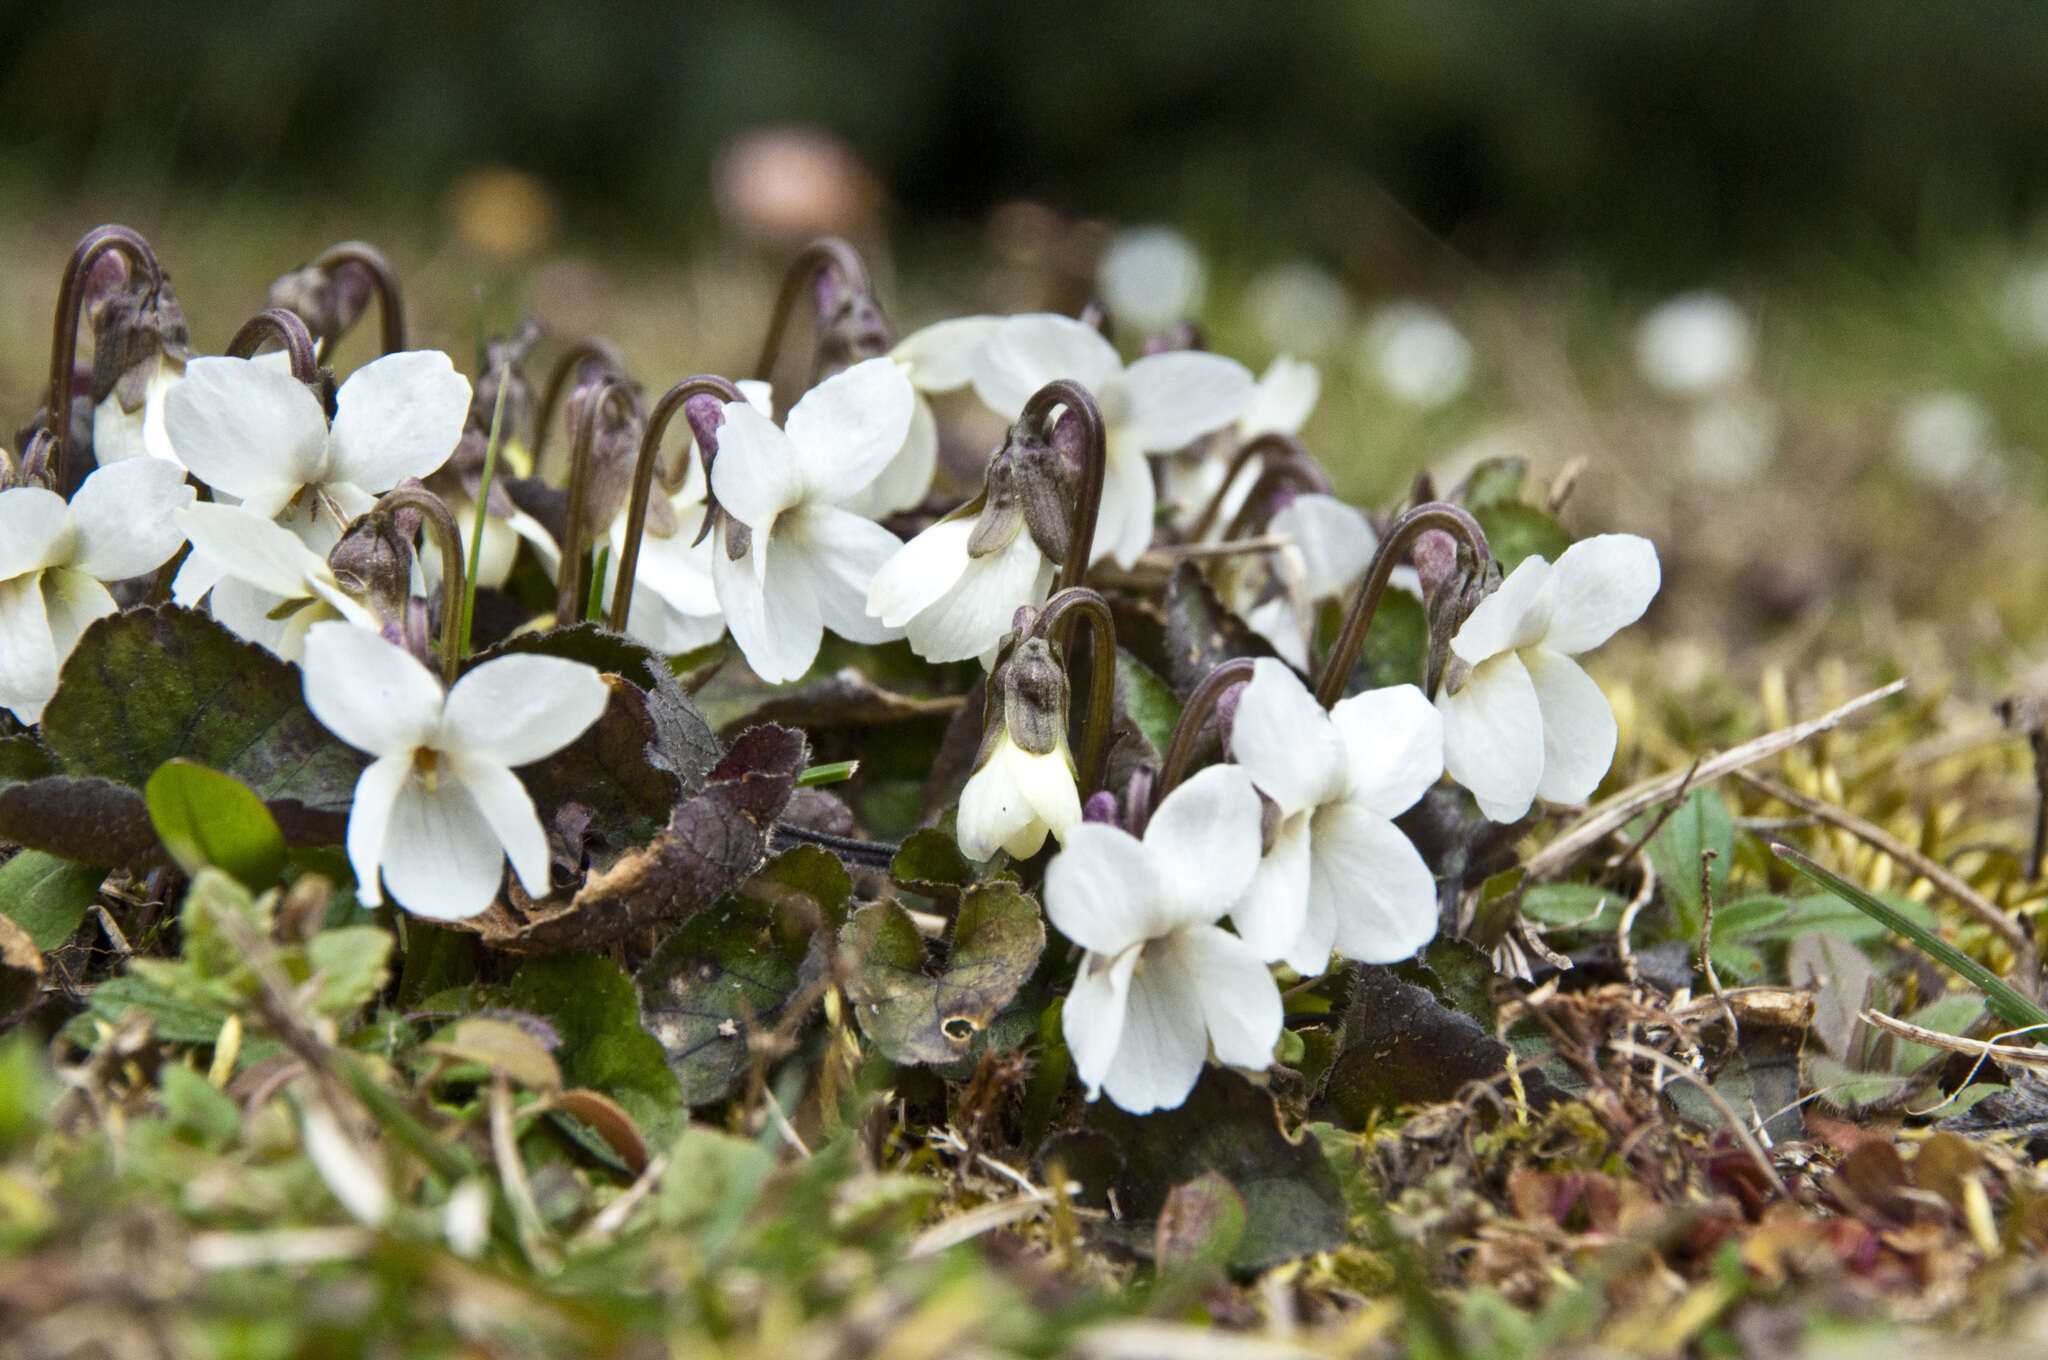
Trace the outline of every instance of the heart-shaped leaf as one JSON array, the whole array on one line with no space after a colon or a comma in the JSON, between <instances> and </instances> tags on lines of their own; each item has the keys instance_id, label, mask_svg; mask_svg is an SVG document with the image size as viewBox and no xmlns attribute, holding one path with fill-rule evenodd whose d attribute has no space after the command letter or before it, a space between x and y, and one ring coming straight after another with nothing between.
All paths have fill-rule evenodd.
<instances>
[{"instance_id":1,"label":"heart-shaped leaf","mask_svg":"<svg viewBox=\"0 0 2048 1360\"><path fill-rule=\"evenodd\" d=\"M994 882L975 888L964 896L944 963L935 970L928 965L924 940L906 911L888 900L860 909L841 934L860 962L847 991L863 1031L890 1060L901 1063L948 1063L965 1055L976 1034L1010 1001L1034 970L1045 943L1044 925L1036 901L1009 882Z\"/></svg>"}]
</instances>

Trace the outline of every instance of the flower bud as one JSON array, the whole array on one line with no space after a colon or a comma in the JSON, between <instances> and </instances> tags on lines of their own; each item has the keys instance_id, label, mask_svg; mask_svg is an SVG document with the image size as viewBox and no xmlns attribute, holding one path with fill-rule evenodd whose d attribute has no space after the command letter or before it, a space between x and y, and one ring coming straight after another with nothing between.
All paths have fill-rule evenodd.
<instances>
[{"instance_id":1,"label":"flower bud","mask_svg":"<svg viewBox=\"0 0 2048 1360\"><path fill-rule=\"evenodd\" d=\"M970 858L987 859L999 847L1017 858L1029 857L1042 847L1048 832L1061 839L1082 817L1074 764L1067 737L1069 691L1063 663L1054 645L1044 638L1028 637L1011 643L988 680L983 743L975 770L962 792L956 828L961 848Z\"/></svg>"},{"instance_id":2,"label":"flower bud","mask_svg":"<svg viewBox=\"0 0 2048 1360\"><path fill-rule=\"evenodd\" d=\"M346 260L330 269L309 265L281 276L269 287L267 305L292 311L305 322L308 330L317 343L331 347L364 313L374 295L375 277L366 265Z\"/></svg>"},{"instance_id":3,"label":"flower bud","mask_svg":"<svg viewBox=\"0 0 2048 1360\"><path fill-rule=\"evenodd\" d=\"M1063 454L1020 422L1012 426L1005 441L991 459L985 477L982 505L967 551L971 557L982 557L1009 546L1020 527L1027 529L1042 554L1055 563L1064 560L1071 538L1076 496L1074 476Z\"/></svg>"},{"instance_id":4,"label":"flower bud","mask_svg":"<svg viewBox=\"0 0 2048 1360\"><path fill-rule=\"evenodd\" d=\"M401 619L411 594L413 559L412 541L420 528L422 513L416 508L401 505L394 513L368 512L351 523L328 555L328 563L340 588L369 607L379 620L390 623Z\"/></svg>"},{"instance_id":5,"label":"flower bud","mask_svg":"<svg viewBox=\"0 0 2048 1360\"><path fill-rule=\"evenodd\" d=\"M854 287L833 268L819 271L814 285L817 308L815 359L812 380L813 385L859 362L889 353L895 337L878 303L865 288Z\"/></svg>"}]
</instances>

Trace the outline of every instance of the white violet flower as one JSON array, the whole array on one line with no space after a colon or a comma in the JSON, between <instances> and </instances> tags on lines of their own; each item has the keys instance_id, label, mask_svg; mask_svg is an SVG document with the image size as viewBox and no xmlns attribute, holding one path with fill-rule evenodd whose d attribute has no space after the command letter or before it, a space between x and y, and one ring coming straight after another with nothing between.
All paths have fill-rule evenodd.
<instances>
[{"instance_id":1,"label":"white violet flower","mask_svg":"<svg viewBox=\"0 0 2048 1360\"><path fill-rule=\"evenodd\" d=\"M431 919L463 919L485 911L496 898L508 857L521 884L536 898L551 890L547 838L530 796L513 770L552 754L580 736L603 713L610 691L594 667L560 658L516 653L478 664L445 693L438 679L410 654L368 630L331 622L313 626L305 640L305 699L315 716L340 739L376 757L357 781L345 843L362 902L380 904L385 887L404 909Z\"/></svg>"},{"instance_id":2,"label":"white violet flower","mask_svg":"<svg viewBox=\"0 0 2048 1360\"><path fill-rule=\"evenodd\" d=\"M174 553L184 538L170 516L195 498L181 468L150 457L108 465L88 475L70 502L40 486L0 490L0 703L24 723L34 724L56 689L61 667L87 626L118 608L102 582L118 581L153 570Z\"/></svg>"},{"instance_id":3,"label":"white violet flower","mask_svg":"<svg viewBox=\"0 0 2048 1360\"><path fill-rule=\"evenodd\" d=\"M1603 691L1570 657L1595 647L1643 614L1661 584L1656 548L1641 536L1608 533L1572 544L1554 565L1539 556L1527 558L1472 611L1450 643L1450 651L1469 669L1460 681L1454 670L1436 702L1444 717L1446 770L1472 793L1486 817L1510 823L1525 814L1535 798L1573 803L1591 796L1611 764L1617 741L1617 724Z\"/></svg>"},{"instance_id":4,"label":"white violet flower","mask_svg":"<svg viewBox=\"0 0 2048 1360\"><path fill-rule=\"evenodd\" d=\"M1227 448L1232 451L1265 434L1297 435L1313 411L1320 394L1321 376L1316 364L1283 353L1275 358L1258 380L1249 401L1235 425ZM1221 487L1233 455L1206 449L1197 457L1168 459L1162 469L1165 495L1179 507L1181 517L1190 525ZM1223 494L1203 541L1220 542L1264 471L1263 463L1255 458L1241 467Z\"/></svg>"},{"instance_id":5,"label":"white violet flower","mask_svg":"<svg viewBox=\"0 0 2048 1360\"><path fill-rule=\"evenodd\" d=\"M1248 885L1260 859L1260 809L1250 778L1235 766L1211 766L1170 792L1151 818L1142 841L1109 824L1081 822L1048 866L1043 887L1046 913L1056 928L1087 951L1063 1009L1062 1030L1091 1101L1106 1091L1115 1104L1136 1114L1184 1103L1211 1052L1223 1064L1263 1070L1282 1031L1283 1008L1277 987L1255 950L1215 924Z\"/></svg>"},{"instance_id":6,"label":"white violet flower","mask_svg":"<svg viewBox=\"0 0 2048 1360\"><path fill-rule=\"evenodd\" d=\"M1093 396L1104 420L1107 443L1104 483L1091 561L1107 556L1126 568L1151 544L1157 498L1147 454L1172 452L1239 419L1251 399L1254 385L1251 373L1235 360L1204 351L1173 351L1140 358L1126 368L1114 347L1090 326L1058 314L1029 314L1005 318L976 355L973 382L982 402L1013 421L1038 389L1060 378L1075 381Z\"/></svg>"},{"instance_id":7,"label":"white violet flower","mask_svg":"<svg viewBox=\"0 0 2048 1360\"><path fill-rule=\"evenodd\" d=\"M1344 698L1326 714L1294 672L1273 659L1260 659L1237 707L1231 739L1232 757L1276 807L1280 817L1271 848L1230 916L1239 934L1263 959L1284 961L1304 977L1323 973L1333 949L1348 959L1384 964L1409 957L1435 937L1438 921L1437 884L1420 854L1391 819L1415 804L1442 773L1442 720L1418 687L1402 684Z\"/></svg>"},{"instance_id":8,"label":"white violet flower","mask_svg":"<svg viewBox=\"0 0 2048 1360\"><path fill-rule=\"evenodd\" d=\"M205 559L213 579L210 607L215 619L240 636L291 662L300 660L307 631L315 623L339 619L374 630L379 626L375 614L341 588L327 560L287 529L243 507L200 502L186 507L174 519L193 546L193 556ZM197 602L174 590L174 601L187 607ZM286 612L279 606L295 603L300 607Z\"/></svg>"},{"instance_id":9,"label":"white violet flower","mask_svg":"<svg viewBox=\"0 0 2048 1360\"><path fill-rule=\"evenodd\" d=\"M957 837L964 855L986 861L999 847L1020 860L1039 852L1049 832L1063 843L1082 816L1074 759L1068 741L1068 683L1047 641L1027 637L989 678L989 718L1000 725L962 791L956 822Z\"/></svg>"},{"instance_id":10,"label":"white violet flower","mask_svg":"<svg viewBox=\"0 0 2048 1360\"><path fill-rule=\"evenodd\" d=\"M878 519L916 507L929 492L936 468L939 440L936 418L926 394L957 390L971 382L974 356L1003 318L979 315L945 320L913 332L897 343L887 356L902 369L916 393L910 426L903 442L870 485L844 502L846 508L869 518Z\"/></svg>"},{"instance_id":11,"label":"white violet flower","mask_svg":"<svg viewBox=\"0 0 2048 1360\"><path fill-rule=\"evenodd\" d=\"M710 480L719 505L736 522L714 533L713 579L727 625L751 668L770 684L796 680L811 666L827 627L851 641L875 644L901 635L865 613L871 579L901 544L892 533L842 506L847 499L866 487L903 442L912 416L915 392L897 364L884 356L857 364L820 384L799 400L782 429L746 403L726 403Z\"/></svg>"}]
</instances>

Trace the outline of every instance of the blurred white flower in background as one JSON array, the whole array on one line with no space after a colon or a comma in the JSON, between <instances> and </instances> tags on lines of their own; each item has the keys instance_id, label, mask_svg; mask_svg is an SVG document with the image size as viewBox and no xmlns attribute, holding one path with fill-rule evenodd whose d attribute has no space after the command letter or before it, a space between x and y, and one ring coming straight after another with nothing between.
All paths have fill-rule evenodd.
<instances>
[{"instance_id":1,"label":"blurred white flower in background","mask_svg":"<svg viewBox=\"0 0 2048 1360\"><path fill-rule=\"evenodd\" d=\"M1469 386L1474 360L1473 348L1454 324L1439 309L1419 300L1404 300L1382 307L1370 320L1359 341L1355 357L1360 372L1398 400L1424 410L1434 410L1458 398Z\"/></svg>"},{"instance_id":2,"label":"blurred white flower in background","mask_svg":"<svg viewBox=\"0 0 2048 1360\"><path fill-rule=\"evenodd\" d=\"M1900 415L1894 433L1895 454L1906 472L1924 486L1947 492L1993 489L2005 481L2005 459L1995 446L1995 422L1992 413L1980 400L1950 388L1927 393L1908 404Z\"/></svg>"},{"instance_id":3,"label":"blurred white flower in background","mask_svg":"<svg viewBox=\"0 0 2048 1360\"><path fill-rule=\"evenodd\" d=\"M1159 331L1198 314L1206 292L1206 268L1194 244L1177 231L1165 226L1143 226L1120 231L1111 239L1095 274L1098 293L1120 333L1131 332L1131 338Z\"/></svg>"},{"instance_id":4,"label":"blurred white flower in background","mask_svg":"<svg viewBox=\"0 0 2048 1360\"><path fill-rule=\"evenodd\" d=\"M1352 301L1342 282L1321 267L1308 261L1292 261L1266 268L1252 278L1243 295L1243 305L1264 342L1275 349L1324 355L1339 344L1352 322Z\"/></svg>"},{"instance_id":5,"label":"blurred white flower in background","mask_svg":"<svg viewBox=\"0 0 2048 1360\"><path fill-rule=\"evenodd\" d=\"M1676 295L1651 310L1637 327L1635 352L1638 369L1645 381L1665 395L1677 398L1696 398L1741 382L1748 374L1753 360L1754 340L1752 324L1740 306L1724 294L1708 289Z\"/></svg>"},{"instance_id":6,"label":"blurred white flower in background","mask_svg":"<svg viewBox=\"0 0 2048 1360\"><path fill-rule=\"evenodd\" d=\"M1698 482L1720 486L1734 486L1753 478L1769 463L1776 444L1778 425L1777 411L1767 400L1747 391L1737 391L1708 398L1693 412L1687 426L1683 455L1686 471Z\"/></svg>"}]
</instances>

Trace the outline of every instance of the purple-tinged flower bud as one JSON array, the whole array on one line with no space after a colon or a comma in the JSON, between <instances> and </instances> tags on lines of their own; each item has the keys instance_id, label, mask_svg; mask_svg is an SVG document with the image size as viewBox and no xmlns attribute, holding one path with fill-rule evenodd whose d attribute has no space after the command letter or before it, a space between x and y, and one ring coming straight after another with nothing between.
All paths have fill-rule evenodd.
<instances>
[{"instance_id":1,"label":"purple-tinged flower bud","mask_svg":"<svg viewBox=\"0 0 2048 1360\"><path fill-rule=\"evenodd\" d=\"M1099 790L1088 797L1083 806L1083 821L1114 826L1119 825L1119 811L1117 796L1109 790Z\"/></svg>"},{"instance_id":2,"label":"purple-tinged flower bud","mask_svg":"<svg viewBox=\"0 0 2048 1360\"><path fill-rule=\"evenodd\" d=\"M289 310L300 316L315 341L330 347L358 321L375 294L375 276L366 265L346 260L330 269L311 264L281 276L269 287L268 306Z\"/></svg>"},{"instance_id":3,"label":"purple-tinged flower bud","mask_svg":"<svg viewBox=\"0 0 2048 1360\"><path fill-rule=\"evenodd\" d=\"M1214 718L1219 739L1225 749L1229 749L1234 729L1234 719L1246 689L1246 682L1229 686L1217 700L1214 709Z\"/></svg>"},{"instance_id":4,"label":"purple-tinged flower bud","mask_svg":"<svg viewBox=\"0 0 2048 1360\"><path fill-rule=\"evenodd\" d=\"M1432 529L1418 535L1410 551L1426 596L1433 597L1457 575L1459 563L1459 547L1456 539L1447 531Z\"/></svg>"}]
</instances>

